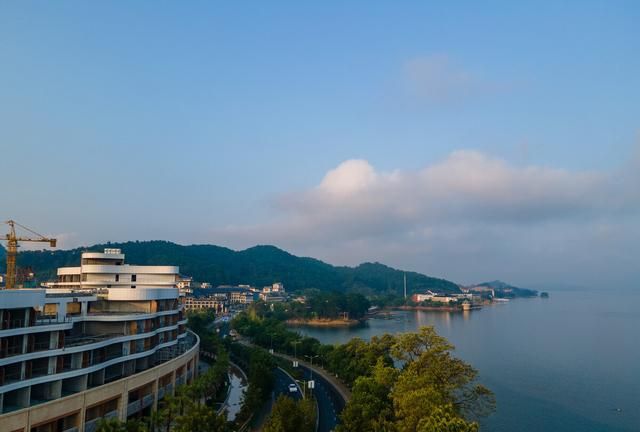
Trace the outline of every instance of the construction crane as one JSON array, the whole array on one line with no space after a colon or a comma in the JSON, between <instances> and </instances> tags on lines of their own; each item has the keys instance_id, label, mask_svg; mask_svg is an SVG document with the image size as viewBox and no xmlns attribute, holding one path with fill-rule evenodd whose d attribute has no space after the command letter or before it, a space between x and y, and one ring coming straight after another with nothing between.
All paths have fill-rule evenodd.
<instances>
[{"instance_id":1,"label":"construction crane","mask_svg":"<svg viewBox=\"0 0 640 432\"><path fill-rule=\"evenodd\" d=\"M51 247L56 247L57 240L54 238L48 238L12 220L4 222L10 226L10 230L6 237L7 242L6 265L6 280L5 289L11 289L15 288L16 280L16 261L18 242L48 242ZM16 236L15 225L37 236L37 238L32 238L20 237Z\"/></svg>"}]
</instances>

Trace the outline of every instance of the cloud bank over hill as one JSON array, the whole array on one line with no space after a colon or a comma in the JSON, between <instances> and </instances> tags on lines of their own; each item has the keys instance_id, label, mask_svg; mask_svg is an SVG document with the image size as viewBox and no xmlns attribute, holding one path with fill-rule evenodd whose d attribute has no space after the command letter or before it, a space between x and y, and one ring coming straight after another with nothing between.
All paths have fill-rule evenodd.
<instances>
[{"instance_id":1,"label":"cloud bank over hill","mask_svg":"<svg viewBox=\"0 0 640 432\"><path fill-rule=\"evenodd\" d=\"M639 231L635 222L640 212L640 165L636 159L614 172L573 171L543 166L518 166L474 150L454 151L443 160L416 170L379 171L366 160L354 159L345 161L329 171L315 187L278 196L273 203L278 216L270 222L253 226L233 226L215 231L214 235L233 244L244 245L258 241L278 244L334 262L354 263L376 259L465 282L491 277L499 277L531 284L557 281L587 283L620 277L620 282L634 276L633 251L638 252Z\"/></svg>"}]
</instances>

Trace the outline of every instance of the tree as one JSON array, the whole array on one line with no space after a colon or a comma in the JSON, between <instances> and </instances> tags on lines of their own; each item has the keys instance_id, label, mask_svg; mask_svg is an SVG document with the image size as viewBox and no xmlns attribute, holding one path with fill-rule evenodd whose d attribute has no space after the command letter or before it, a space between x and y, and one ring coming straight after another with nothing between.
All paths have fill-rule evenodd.
<instances>
[{"instance_id":1,"label":"tree","mask_svg":"<svg viewBox=\"0 0 640 432\"><path fill-rule=\"evenodd\" d=\"M226 432L230 430L223 415L219 415L210 407L194 403L190 403L184 415L178 417L175 421L175 426L171 429L173 432Z\"/></svg>"},{"instance_id":2,"label":"tree","mask_svg":"<svg viewBox=\"0 0 640 432\"><path fill-rule=\"evenodd\" d=\"M456 417L464 421L465 416L474 417L488 415L495 408L495 400L492 393L484 386L476 384L477 371L463 361L452 356L453 346L435 332L434 327L423 327L416 333L403 334L396 337L397 341L392 348L392 353L397 360L405 362L391 393L396 417L396 424L400 432L416 431L419 425L437 424L437 418L433 417L438 408L449 417ZM454 421L450 419L446 422L456 425Z\"/></svg>"},{"instance_id":3,"label":"tree","mask_svg":"<svg viewBox=\"0 0 640 432\"><path fill-rule=\"evenodd\" d=\"M479 428L478 424L474 422L468 422L456 415L451 405L447 405L443 407L437 407L430 413L428 417L421 419L415 432L478 432Z\"/></svg>"},{"instance_id":4,"label":"tree","mask_svg":"<svg viewBox=\"0 0 640 432\"><path fill-rule=\"evenodd\" d=\"M357 378L352 390L352 397L341 414L341 423L338 427L338 432L354 432L365 431L378 432L395 430L393 405L389 395L399 372L394 367L385 365L384 361L379 359L373 371L372 376L362 376Z\"/></svg>"},{"instance_id":5,"label":"tree","mask_svg":"<svg viewBox=\"0 0 640 432\"><path fill-rule=\"evenodd\" d=\"M119 420L114 418L110 419L101 418L97 425L96 432L148 432L149 430L146 426L141 420L135 419L129 420L126 422L122 422Z\"/></svg>"},{"instance_id":6,"label":"tree","mask_svg":"<svg viewBox=\"0 0 640 432\"><path fill-rule=\"evenodd\" d=\"M266 432L313 432L315 428L315 409L313 403L310 399L304 399L296 401L288 396L280 395L273 406L271 414L265 424L263 431Z\"/></svg>"}]
</instances>

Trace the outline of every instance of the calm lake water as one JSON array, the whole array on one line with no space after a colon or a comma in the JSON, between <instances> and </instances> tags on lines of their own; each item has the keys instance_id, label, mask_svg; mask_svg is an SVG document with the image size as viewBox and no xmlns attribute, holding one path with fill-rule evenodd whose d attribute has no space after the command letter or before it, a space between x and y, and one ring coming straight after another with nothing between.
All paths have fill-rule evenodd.
<instances>
[{"instance_id":1,"label":"calm lake water","mask_svg":"<svg viewBox=\"0 0 640 432\"><path fill-rule=\"evenodd\" d=\"M520 299L466 313L416 312L395 312L392 320L372 319L363 327L348 329L300 328L301 332L327 343L342 343L356 336L368 340L372 335L413 331L424 325L432 325L455 345L457 355L479 369L481 381L495 392L497 401L497 411L482 423L482 430L494 432L575 431L585 432L598 431L640 431L640 290L616 291L603 289L599 291L551 291L548 299Z\"/></svg>"}]
</instances>

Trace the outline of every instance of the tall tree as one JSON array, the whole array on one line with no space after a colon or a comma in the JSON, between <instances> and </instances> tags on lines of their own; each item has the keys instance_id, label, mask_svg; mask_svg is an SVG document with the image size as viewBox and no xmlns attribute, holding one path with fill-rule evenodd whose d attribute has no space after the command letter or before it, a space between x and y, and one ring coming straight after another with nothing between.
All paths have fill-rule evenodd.
<instances>
[{"instance_id":1,"label":"tall tree","mask_svg":"<svg viewBox=\"0 0 640 432\"><path fill-rule=\"evenodd\" d=\"M267 420L263 430L265 432L313 432L315 428L315 410L313 403L310 399L305 399L297 401L287 396L281 395L276 401L273 406L271 414Z\"/></svg>"}]
</instances>

